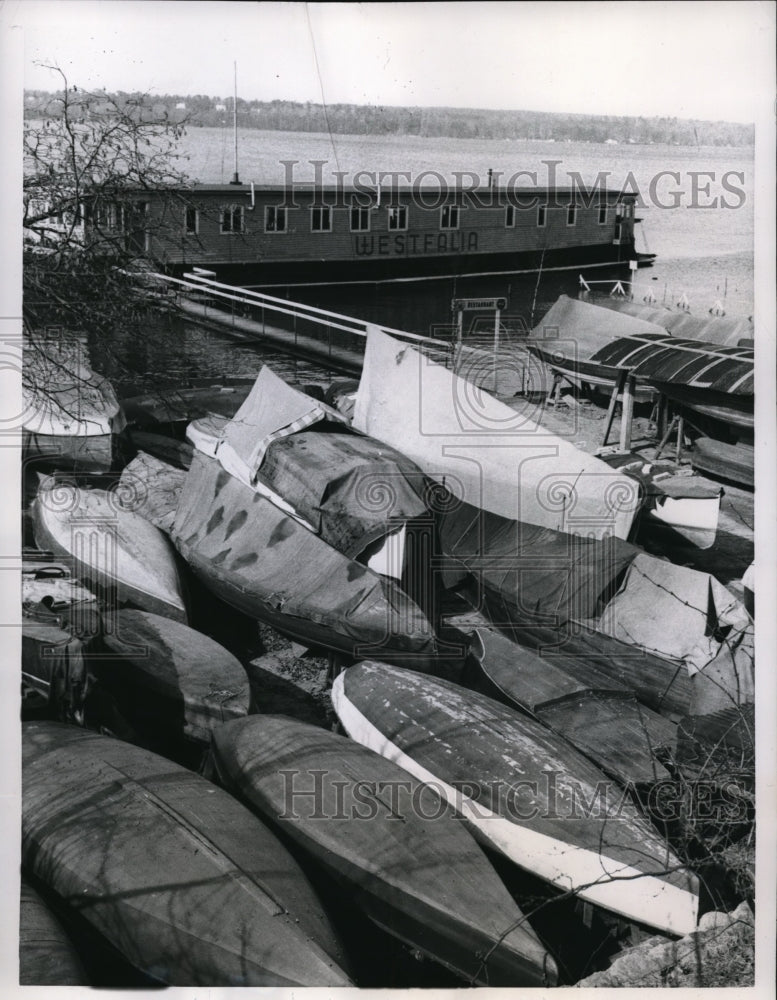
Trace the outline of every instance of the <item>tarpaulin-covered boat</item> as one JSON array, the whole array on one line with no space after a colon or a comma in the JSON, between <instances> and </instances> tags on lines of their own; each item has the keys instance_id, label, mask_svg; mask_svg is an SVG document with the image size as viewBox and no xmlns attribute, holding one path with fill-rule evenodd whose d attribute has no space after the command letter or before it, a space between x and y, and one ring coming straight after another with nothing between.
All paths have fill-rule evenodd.
<instances>
[{"instance_id":1,"label":"tarpaulin-covered boat","mask_svg":"<svg viewBox=\"0 0 777 1000\"><path fill-rule=\"evenodd\" d=\"M456 808L479 840L553 885L633 921L677 935L695 930L698 910L698 884L621 789L606 780L602 772L548 728L484 696L438 679L377 663L363 662L339 674L332 691L333 705L350 737L391 759L419 779L430 782Z\"/></svg>"},{"instance_id":2,"label":"tarpaulin-covered boat","mask_svg":"<svg viewBox=\"0 0 777 1000\"><path fill-rule=\"evenodd\" d=\"M585 682L589 669L596 668L628 688L650 707L676 717L687 715L698 692L711 683L724 704L734 709L753 701L754 673L753 623L742 604L711 575L647 555L621 539L582 539L504 518L459 503L437 516L446 585L463 587L470 599L495 624Z\"/></svg>"},{"instance_id":3,"label":"tarpaulin-covered boat","mask_svg":"<svg viewBox=\"0 0 777 1000\"><path fill-rule=\"evenodd\" d=\"M76 465L80 470L102 472L110 469L114 460L116 437L125 427L125 419L110 382L90 369L85 356L86 347L77 342L33 341L25 345L22 383L25 408L23 423L23 445L26 455L56 465Z\"/></svg>"},{"instance_id":4,"label":"tarpaulin-covered boat","mask_svg":"<svg viewBox=\"0 0 777 1000\"><path fill-rule=\"evenodd\" d=\"M75 574L107 594L114 594L119 603L128 603L145 610L185 622L187 616L182 582L174 551L165 535L137 513L123 509L117 495L101 489L86 489L50 478L42 481L31 509L36 542L39 547L72 559Z\"/></svg>"},{"instance_id":5,"label":"tarpaulin-covered boat","mask_svg":"<svg viewBox=\"0 0 777 1000\"><path fill-rule=\"evenodd\" d=\"M231 421L211 415L191 423L186 434L202 454L215 457L226 470L318 535L345 556L359 559L377 572L402 580L411 560L406 560L407 534L414 532L414 521L428 522L426 478L419 468L390 446L349 430L339 417L333 422L330 407L286 384L269 369L264 367L246 401Z\"/></svg>"},{"instance_id":6,"label":"tarpaulin-covered boat","mask_svg":"<svg viewBox=\"0 0 777 1000\"><path fill-rule=\"evenodd\" d=\"M626 537L639 506L638 488L632 480L539 425L531 414L509 407L396 339L369 327L364 365L356 401L353 424L357 429L398 449L457 497L496 514L574 534Z\"/></svg>"},{"instance_id":7,"label":"tarpaulin-covered boat","mask_svg":"<svg viewBox=\"0 0 777 1000\"><path fill-rule=\"evenodd\" d=\"M293 517L229 473L216 461L197 451L182 490L171 537L197 577L219 597L249 616L265 621L302 642L353 655L368 655L417 664L421 670L436 648L434 629L424 613L392 580L341 554Z\"/></svg>"},{"instance_id":8,"label":"tarpaulin-covered boat","mask_svg":"<svg viewBox=\"0 0 777 1000\"><path fill-rule=\"evenodd\" d=\"M474 984L493 986L555 985L556 966L473 839L432 788L413 779L405 770L355 742L331 732L285 717L261 715L225 724L215 732L213 751L216 771L223 783L327 870L359 908L381 927Z\"/></svg>"},{"instance_id":9,"label":"tarpaulin-covered boat","mask_svg":"<svg viewBox=\"0 0 777 1000\"><path fill-rule=\"evenodd\" d=\"M23 725L22 855L24 864L39 879L66 900L76 903L81 914L135 966L162 983L181 986L349 986L341 947L318 900L298 865L271 832L234 798L200 776L141 748L51 721Z\"/></svg>"}]
</instances>

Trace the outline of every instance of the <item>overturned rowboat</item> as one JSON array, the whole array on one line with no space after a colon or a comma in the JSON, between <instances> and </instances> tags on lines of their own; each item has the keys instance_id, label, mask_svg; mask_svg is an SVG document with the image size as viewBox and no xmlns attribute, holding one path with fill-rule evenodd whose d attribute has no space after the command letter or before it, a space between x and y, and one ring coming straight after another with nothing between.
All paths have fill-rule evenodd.
<instances>
[{"instance_id":1,"label":"overturned rowboat","mask_svg":"<svg viewBox=\"0 0 777 1000\"><path fill-rule=\"evenodd\" d=\"M152 753L115 740L56 723L28 723L23 727L22 855L32 873L71 904L135 966L162 983L183 986L348 986L341 948L316 896L296 863L267 828L233 798L203 778Z\"/></svg>"},{"instance_id":2,"label":"overturned rowboat","mask_svg":"<svg viewBox=\"0 0 777 1000\"><path fill-rule=\"evenodd\" d=\"M250 693L248 677L239 661L213 639L181 623L142 611L123 609L103 617L103 630L89 645L90 668L98 685L111 697L128 721L160 735L210 743L213 730L226 721L245 716L249 709Z\"/></svg>"},{"instance_id":3,"label":"overturned rowboat","mask_svg":"<svg viewBox=\"0 0 777 1000\"><path fill-rule=\"evenodd\" d=\"M22 384L25 407L23 425L23 446L27 456L56 466L75 465L82 471L107 472L114 463L116 439L127 424L110 382L91 369L86 358L86 347L77 341L61 342L44 339L33 339L25 344Z\"/></svg>"},{"instance_id":4,"label":"overturned rowboat","mask_svg":"<svg viewBox=\"0 0 777 1000\"><path fill-rule=\"evenodd\" d=\"M632 690L615 682L605 674L589 668L584 682L547 659L489 628L479 627L473 630L470 648L471 657L500 699L528 713L561 736L592 761L605 773L627 786L649 786L670 776L659 758L662 751L675 749L677 728L672 722L638 702Z\"/></svg>"},{"instance_id":5,"label":"overturned rowboat","mask_svg":"<svg viewBox=\"0 0 777 1000\"><path fill-rule=\"evenodd\" d=\"M338 716L349 736L400 765L420 780L434 783L435 788L461 815L476 838L554 886L638 923L682 936L696 927L698 908L698 884L624 793L577 751L539 723L481 695L448 682L377 663L363 662L338 675L331 695Z\"/></svg>"},{"instance_id":6,"label":"overturned rowboat","mask_svg":"<svg viewBox=\"0 0 777 1000\"><path fill-rule=\"evenodd\" d=\"M684 409L744 432L752 432L754 424L754 351L749 346L726 346L668 334L664 328L627 315L620 315L597 305L561 296L525 344L547 364L574 385L587 384L612 389L623 374L633 375L639 392L646 397L657 391Z\"/></svg>"},{"instance_id":7,"label":"overturned rowboat","mask_svg":"<svg viewBox=\"0 0 777 1000\"><path fill-rule=\"evenodd\" d=\"M411 779L406 771L361 745L336 734L284 717L262 715L228 723L214 733L215 768L222 782L266 820L276 826L336 879L360 909L382 928L474 984L497 986L555 985L557 976L554 962L468 832L431 788Z\"/></svg>"},{"instance_id":8,"label":"overturned rowboat","mask_svg":"<svg viewBox=\"0 0 777 1000\"><path fill-rule=\"evenodd\" d=\"M89 981L77 951L61 922L31 885L22 876L20 900L19 943L19 986L86 986Z\"/></svg>"},{"instance_id":9,"label":"overturned rowboat","mask_svg":"<svg viewBox=\"0 0 777 1000\"><path fill-rule=\"evenodd\" d=\"M50 478L42 481L31 509L36 543L41 547L72 560L73 572L110 599L185 622L187 618L183 586L174 551L164 534L137 513L124 509L117 494L99 489L88 489Z\"/></svg>"},{"instance_id":10,"label":"overturned rowboat","mask_svg":"<svg viewBox=\"0 0 777 1000\"><path fill-rule=\"evenodd\" d=\"M381 664L361 663L338 677L332 694L336 710L349 735L400 764L416 776L433 783L460 812L480 840L551 883L632 920L673 933L686 933L695 925L698 887L692 874L678 871L678 860L622 794L615 794L600 771L542 726L482 696L436 679L425 682L417 675Z\"/></svg>"}]
</instances>

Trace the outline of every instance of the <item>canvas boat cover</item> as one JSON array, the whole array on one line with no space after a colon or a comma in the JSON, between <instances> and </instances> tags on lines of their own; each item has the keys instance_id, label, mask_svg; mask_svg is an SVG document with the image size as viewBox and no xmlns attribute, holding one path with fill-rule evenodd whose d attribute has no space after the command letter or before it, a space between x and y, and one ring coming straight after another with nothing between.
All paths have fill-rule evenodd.
<instances>
[{"instance_id":1,"label":"canvas boat cover","mask_svg":"<svg viewBox=\"0 0 777 1000\"><path fill-rule=\"evenodd\" d=\"M304 641L350 652L360 648L365 656L369 650L400 651L425 657L436 647L432 626L418 606L392 582L346 557L224 470L216 461L196 452L181 494L172 533L176 546L197 573L217 595L246 614L269 622Z\"/></svg>"},{"instance_id":2,"label":"canvas boat cover","mask_svg":"<svg viewBox=\"0 0 777 1000\"><path fill-rule=\"evenodd\" d=\"M467 503L506 517L570 533L601 538L610 534L626 538L640 503L636 483L535 422L535 407L530 416L501 402L377 328L369 326L363 371L355 406L354 427L402 452L425 472Z\"/></svg>"},{"instance_id":3,"label":"canvas boat cover","mask_svg":"<svg viewBox=\"0 0 777 1000\"><path fill-rule=\"evenodd\" d=\"M216 452L218 460L225 469L246 485L253 486L266 451L271 442L304 429L324 419L343 421L342 415L327 405L293 388L264 366L245 401L224 428Z\"/></svg>"},{"instance_id":4,"label":"canvas boat cover","mask_svg":"<svg viewBox=\"0 0 777 1000\"><path fill-rule=\"evenodd\" d=\"M692 700L704 705L704 712L752 703L754 694L754 638L752 621L744 606L712 575L650 556L618 538L583 539L494 516L462 504L437 516L447 586L455 586L468 577L468 591L477 595L492 624L518 630L527 625L562 629L566 622L580 622L599 637L612 637L627 646L676 665L694 679ZM607 641L598 650L607 655ZM641 670L637 658L634 669Z\"/></svg>"},{"instance_id":5,"label":"canvas boat cover","mask_svg":"<svg viewBox=\"0 0 777 1000\"><path fill-rule=\"evenodd\" d=\"M597 614L598 604L639 551L635 546L615 537L600 540L576 536L494 515L465 504L460 504L441 512L437 518L440 543L445 565L444 584L454 586L468 575L473 577L477 589L487 592L490 617L495 625L508 625L530 620L560 626L569 621L590 618Z\"/></svg>"},{"instance_id":6,"label":"canvas boat cover","mask_svg":"<svg viewBox=\"0 0 777 1000\"><path fill-rule=\"evenodd\" d=\"M627 315L619 315L595 304L561 295L531 334L531 340L544 352L563 353L569 360L588 360L599 350L611 341L625 336L651 334L663 335L667 332L657 324Z\"/></svg>"},{"instance_id":7,"label":"canvas boat cover","mask_svg":"<svg viewBox=\"0 0 777 1000\"><path fill-rule=\"evenodd\" d=\"M661 327L670 333L680 338L705 341L723 346L736 346L742 341L752 341L754 337L754 325L751 317L731 317L711 315L693 315L684 311L673 310L661 305L632 302L627 300L607 297L596 302L603 308L636 318Z\"/></svg>"},{"instance_id":8,"label":"canvas boat cover","mask_svg":"<svg viewBox=\"0 0 777 1000\"><path fill-rule=\"evenodd\" d=\"M257 477L289 502L326 542L353 559L380 539L396 531L405 521L426 516L423 473L414 464L393 449L369 438L351 433L333 433L310 430L297 433L272 442L269 446Z\"/></svg>"},{"instance_id":9,"label":"canvas boat cover","mask_svg":"<svg viewBox=\"0 0 777 1000\"><path fill-rule=\"evenodd\" d=\"M120 432L125 425L125 419L112 387L108 381L90 368L85 357L86 348L79 343L35 342L25 344L22 382L24 405L23 429L36 434L74 437L107 435Z\"/></svg>"},{"instance_id":10,"label":"canvas boat cover","mask_svg":"<svg viewBox=\"0 0 777 1000\"><path fill-rule=\"evenodd\" d=\"M728 652L737 680L737 687L745 700L752 701L754 641L752 622L743 605L716 579L709 574L657 558L640 552L629 566L618 593L612 599L597 623L598 630L667 658L684 663L691 675L705 669L715 658Z\"/></svg>"}]
</instances>

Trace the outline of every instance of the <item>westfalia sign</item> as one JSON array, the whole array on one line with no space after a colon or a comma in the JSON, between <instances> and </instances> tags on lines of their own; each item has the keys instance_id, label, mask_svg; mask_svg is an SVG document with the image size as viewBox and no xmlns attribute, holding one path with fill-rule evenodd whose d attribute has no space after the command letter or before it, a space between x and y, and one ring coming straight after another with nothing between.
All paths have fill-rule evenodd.
<instances>
[{"instance_id":1,"label":"westfalia sign","mask_svg":"<svg viewBox=\"0 0 777 1000\"><path fill-rule=\"evenodd\" d=\"M429 255L478 251L478 232L458 232L417 234L406 233L396 234L372 234L354 237L354 248L357 256L377 255L381 256L425 254Z\"/></svg>"}]
</instances>

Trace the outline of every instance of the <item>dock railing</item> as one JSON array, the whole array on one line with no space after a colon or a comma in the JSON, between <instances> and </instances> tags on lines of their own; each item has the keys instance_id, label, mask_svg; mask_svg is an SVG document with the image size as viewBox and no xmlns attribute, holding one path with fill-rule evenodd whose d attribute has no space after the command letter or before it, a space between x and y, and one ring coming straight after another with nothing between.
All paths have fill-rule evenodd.
<instances>
[{"instance_id":1,"label":"dock railing","mask_svg":"<svg viewBox=\"0 0 777 1000\"><path fill-rule=\"evenodd\" d=\"M369 322L361 319L318 307L217 281L210 273L196 268L179 278L158 273L152 276L175 291L177 302L191 312L194 303L204 317L228 326L245 336L266 337L278 343L283 339L290 350L319 354L328 357L333 367L346 361L345 367L353 367L354 358L363 356L368 326L375 326L392 336L407 342L434 360L449 365L453 347L451 342ZM267 322L270 317L286 317L281 327ZM313 350L312 339L320 345L320 349Z\"/></svg>"}]
</instances>

